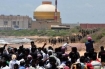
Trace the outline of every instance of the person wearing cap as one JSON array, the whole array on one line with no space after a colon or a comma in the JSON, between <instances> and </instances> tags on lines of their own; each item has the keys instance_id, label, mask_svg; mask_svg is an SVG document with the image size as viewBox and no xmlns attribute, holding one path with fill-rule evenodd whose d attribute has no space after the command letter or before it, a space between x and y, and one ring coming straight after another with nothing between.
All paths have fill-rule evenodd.
<instances>
[{"instance_id":1,"label":"person wearing cap","mask_svg":"<svg viewBox=\"0 0 105 69\"><path fill-rule=\"evenodd\" d=\"M92 48L93 50L93 44L94 42L91 37L88 37L87 40L88 40L85 44L86 48L86 52L89 52Z\"/></svg>"}]
</instances>

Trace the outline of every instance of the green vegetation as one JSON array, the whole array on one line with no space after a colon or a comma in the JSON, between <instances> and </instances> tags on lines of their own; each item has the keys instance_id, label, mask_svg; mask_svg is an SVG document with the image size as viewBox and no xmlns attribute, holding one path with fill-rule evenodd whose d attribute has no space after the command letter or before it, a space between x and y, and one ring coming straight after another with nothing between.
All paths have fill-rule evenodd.
<instances>
[{"instance_id":1,"label":"green vegetation","mask_svg":"<svg viewBox=\"0 0 105 69\"><path fill-rule=\"evenodd\" d=\"M94 33L90 35L95 42L99 42L104 36L105 38L105 29L100 29L99 31ZM82 39L81 42L85 42L87 39L87 37L86 37Z\"/></svg>"},{"instance_id":2,"label":"green vegetation","mask_svg":"<svg viewBox=\"0 0 105 69\"><path fill-rule=\"evenodd\" d=\"M99 39L102 39L104 36L105 38L105 29L101 29L101 30L93 34L92 35L93 39L97 42L101 40Z\"/></svg>"},{"instance_id":3,"label":"green vegetation","mask_svg":"<svg viewBox=\"0 0 105 69\"><path fill-rule=\"evenodd\" d=\"M72 28L74 29L66 30L9 30L11 31L4 30L0 31L0 35L3 36L36 36L34 35L43 36L68 36L72 34L73 33L78 33L78 28Z\"/></svg>"},{"instance_id":4,"label":"green vegetation","mask_svg":"<svg viewBox=\"0 0 105 69\"><path fill-rule=\"evenodd\" d=\"M73 32L74 33L79 33L79 29L81 28L77 27L74 27L76 28L73 28L69 30L11 30L9 31L5 30L1 30L0 32L0 36L36 36L34 35L43 36L71 36ZM100 30L90 35L93 39L95 42L99 42L104 36L105 38L105 29L100 29ZM81 42L85 42L87 39L87 37L84 37L81 41Z\"/></svg>"}]
</instances>

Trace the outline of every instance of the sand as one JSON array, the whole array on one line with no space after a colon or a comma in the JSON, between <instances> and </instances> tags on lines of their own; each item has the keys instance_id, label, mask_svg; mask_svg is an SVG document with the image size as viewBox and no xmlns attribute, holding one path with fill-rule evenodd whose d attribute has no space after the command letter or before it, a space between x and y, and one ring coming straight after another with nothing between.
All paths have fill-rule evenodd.
<instances>
[{"instance_id":1,"label":"sand","mask_svg":"<svg viewBox=\"0 0 105 69\"><path fill-rule=\"evenodd\" d=\"M71 51L71 47L77 47L78 50L81 56L84 54L85 50L85 44L83 43L70 43L68 44L71 46L67 47L67 51L65 52L69 53ZM50 37L46 36L42 36L44 37L40 36L25 36L17 37L13 36L9 36L5 38L7 38L9 37L10 38L25 38L34 39L32 40L40 38L47 39ZM30 47L30 43L23 43L25 44L19 43L21 44L8 44L7 48L9 46L19 48L19 46L23 45L25 48L29 48ZM52 45L47 42L47 45L45 47L51 46L54 48L56 48L61 46L65 43L59 43L61 44L58 43L54 46L53 47ZM34 43L38 46L36 47L42 47L45 42L39 43L40 42L36 42ZM2 46L4 45L0 45L1 46Z\"/></svg>"}]
</instances>

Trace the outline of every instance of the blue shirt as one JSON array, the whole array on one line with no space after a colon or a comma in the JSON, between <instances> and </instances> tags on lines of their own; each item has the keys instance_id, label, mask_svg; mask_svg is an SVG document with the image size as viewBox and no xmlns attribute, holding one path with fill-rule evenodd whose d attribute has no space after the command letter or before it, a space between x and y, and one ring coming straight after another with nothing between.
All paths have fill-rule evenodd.
<instances>
[{"instance_id":1,"label":"blue shirt","mask_svg":"<svg viewBox=\"0 0 105 69\"><path fill-rule=\"evenodd\" d=\"M25 67L24 66L20 66L19 69L25 69Z\"/></svg>"}]
</instances>

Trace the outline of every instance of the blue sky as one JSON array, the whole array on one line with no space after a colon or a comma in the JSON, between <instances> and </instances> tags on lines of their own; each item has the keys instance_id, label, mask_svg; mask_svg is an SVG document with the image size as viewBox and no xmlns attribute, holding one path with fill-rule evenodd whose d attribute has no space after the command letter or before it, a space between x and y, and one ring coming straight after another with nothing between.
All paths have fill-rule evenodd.
<instances>
[{"instance_id":1,"label":"blue sky","mask_svg":"<svg viewBox=\"0 0 105 69\"><path fill-rule=\"evenodd\" d=\"M59 9L61 13L62 21L64 23L78 23L76 22L84 23L105 23L105 0L58 0L58 9ZM33 18L33 12L37 6L39 6L43 0L1 0L0 3L0 14L11 15L27 15ZM54 2L56 0L49 0L52 1L54 5Z\"/></svg>"}]
</instances>

